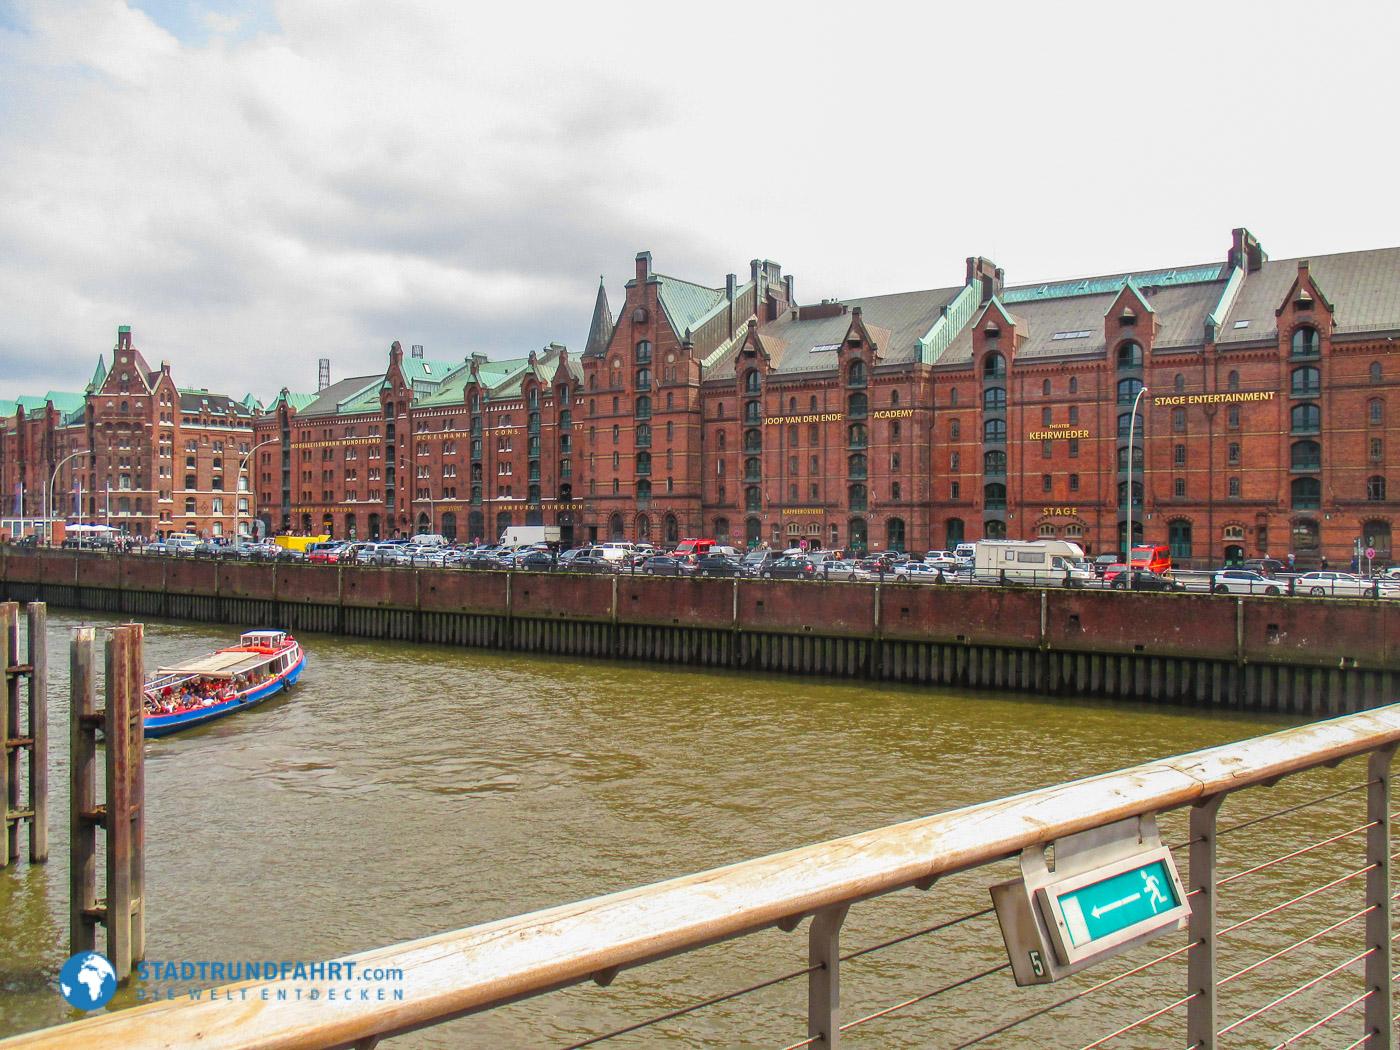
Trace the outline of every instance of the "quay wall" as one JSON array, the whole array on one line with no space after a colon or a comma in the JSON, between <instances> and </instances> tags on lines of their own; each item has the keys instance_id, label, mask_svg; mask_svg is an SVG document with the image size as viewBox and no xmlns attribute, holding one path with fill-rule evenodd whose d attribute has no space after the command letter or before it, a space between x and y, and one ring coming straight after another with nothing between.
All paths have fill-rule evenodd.
<instances>
[{"instance_id":1,"label":"quay wall","mask_svg":"<svg viewBox=\"0 0 1400 1050\"><path fill-rule=\"evenodd\" d=\"M1400 672L1400 603L1384 601L1129 593L1091 590L705 579L296 564L264 564L29 550L0 547L0 597L116 613L433 643L779 672L1119 698L1323 716L1365 709L1394 701Z\"/></svg>"}]
</instances>

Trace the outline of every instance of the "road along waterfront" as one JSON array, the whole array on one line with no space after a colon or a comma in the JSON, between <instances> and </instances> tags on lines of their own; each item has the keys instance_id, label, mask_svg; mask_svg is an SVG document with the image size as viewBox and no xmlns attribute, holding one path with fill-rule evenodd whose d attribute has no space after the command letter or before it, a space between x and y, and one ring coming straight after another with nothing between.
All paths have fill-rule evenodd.
<instances>
[{"instance_id":1,"label":"road along waterfront","mask_svg":"<svg viewBox=\"0 0 1400 1050\"><path fill-rule=\"evenodd\" d=\"M149 886L148 960L320 960L644 883L1297 724L1294 718L931 689L642 666L302 634L310 662L301 686L257 710L148 746L147 766ZM745 943L622 975L613 989L583 988L395 1040L393 1046L558 1046L788 969ZM57 993L56 978L66 954L66 838L58 821L49 866L0 875L0 1035L76 1017ZM684 1019L617 1045L774 1046L801 1030L801 988ZM874 962L847 987L850 1016L932 987L963 954L996 959L1001 947L994 927L982 925L953 938ZM933 1031L960 1029L967 1016L914 1010L850 1040L850 1046L943 1046ZM148 667L215 647L230 634L205 625L151 621L146 632ZM986 872L977 881L903 899L931 917L986 906ZM1328 859L1309 855L1302 864L1271 869L1261 900L1285 899L1322 882ZM66 720L65 642L76 615L55 609L50 617L55 726ZM889 935L884 903L850 919L845 939L853 948ZM1111 1001L1059 1018L1060 1033L1101 1034ZM1347 766L1311 781L1315 794L1362 778ZM1289 805L1283 787L1230 813L1241 821L1255 808ZM53 749L54 811L63 812L64 748ZM1325 954L1297 962L1298 972L1322 971ZM200 982L164 981L138 990L185 989ZM805 958L803 941L786 943L788 961ZM1157 1046L1149 1032L1118 1046ZM135 1002L134 989L118 994L114 1008ZM1267 937L1250 944L1251 958L1264 953ZM1299 916L1300 930L1325 925Z\"/></svg>"}]
</instances>

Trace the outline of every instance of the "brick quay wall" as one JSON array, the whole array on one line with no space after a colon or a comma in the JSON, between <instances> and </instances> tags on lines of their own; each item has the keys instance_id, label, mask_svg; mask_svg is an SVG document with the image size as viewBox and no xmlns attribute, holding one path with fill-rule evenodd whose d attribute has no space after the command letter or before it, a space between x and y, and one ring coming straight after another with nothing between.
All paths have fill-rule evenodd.
<instances>
[{"instance_id":1,"label":"brick quay wall","mask_svg":"<svg viewBox=\"0 0 1400 1050\"><path fill-rule=\"evenodd\" d=\"M1400 667L1400 602L1256 597L890 583L880 585L230 562L0 548L0 592L6 600L40 600L75 609L431 643L789 673L1128 699L1322 716L1364 709L1393 701Z\"/></svg>"}]
</instances>

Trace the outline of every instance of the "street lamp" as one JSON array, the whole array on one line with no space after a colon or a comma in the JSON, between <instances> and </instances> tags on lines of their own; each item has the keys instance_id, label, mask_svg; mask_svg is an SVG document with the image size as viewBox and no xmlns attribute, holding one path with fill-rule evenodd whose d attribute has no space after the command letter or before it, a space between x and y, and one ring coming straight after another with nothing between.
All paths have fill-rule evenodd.
<instances>
[{"instance_id":1,"label":"street lamp","mask_svg":"<svg viewBox=\"0 0 1400 1050\"><path fill-rule=\"evenodd\" d=\"M240 460L239 468L235 484L242 480L248 463L255 451L268 445L280 443L280 439L275 438L266 440L252 446ZM236 503L235 516L235 551L240 551L242 535L239 527L242 515L241 505L242 493L236 489L235 498L241 502ZM249 483L248 495L251 502L250 518L256 518L256 502L255 487Z\"/></svg>"},{"instance_id":2,"label":"street lamp","mask_svg":"<svg viewBox=\"0 0 1400 1050\"><path fill-rule=\"evenodd\" d=\"M56 506L56 482L59 471L65 463L81 455L90 454L90 450L84 449L69 454L58 461L52 473L49 485L44 495L45 509L45 519L49 518L49 512ZM48 534L50 541L52 540L52 532L50 526ZM81 518L81 512L79 508L79 518Z\"/></svg>"},{"instance_id":3,"label":"street lamp","mask_svg":"<svg viewBox=\"0 0 1400 1050\"><path fill-rule=\"evenodd\" d=\"M1127 515L1126 546L1127 581L1126 588L1131 591L1133 582L1132 573L1132 559L1131 554L1133 547L1132 483L1133 473L1135 425L1139 402L1149 391L1144 385L1138 391L1132 406L1129 432L1127 484L1126 491Z\"/></svg>"}]
</instances>

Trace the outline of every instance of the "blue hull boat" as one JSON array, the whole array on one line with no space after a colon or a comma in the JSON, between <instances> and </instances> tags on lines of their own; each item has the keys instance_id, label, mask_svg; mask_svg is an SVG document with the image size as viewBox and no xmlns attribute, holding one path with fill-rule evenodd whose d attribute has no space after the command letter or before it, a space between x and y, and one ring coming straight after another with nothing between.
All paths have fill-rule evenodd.
<instances>
[{"instance_id":1,"label":"blue hull boat","mask_svg":"<svg viewBox=\"0 0 1400 1050\"><path fill-rule=\"evenodd\" d=\"M181 664L161 668L148 678L145 688L144 737L157 738L200 725L253 706L295 683L305 667L305 655L297 641L281 631L258 631L242 634L238 644Z\"/></svg>"}]
</instances>

